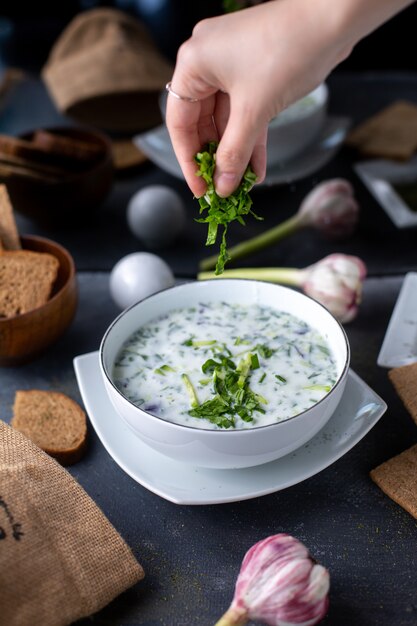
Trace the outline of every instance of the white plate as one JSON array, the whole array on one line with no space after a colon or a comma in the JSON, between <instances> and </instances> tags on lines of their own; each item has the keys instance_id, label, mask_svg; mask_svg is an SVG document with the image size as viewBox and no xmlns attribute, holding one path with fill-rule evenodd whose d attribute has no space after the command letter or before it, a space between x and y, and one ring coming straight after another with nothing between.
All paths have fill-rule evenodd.
<instances>
[{"instance_id":1,"label":"white plate","mask_svg":"<svg viewBox=\"0 0 417 626\"><path fill-rule=\"evenodd\" d=\"M116 412L108 399L100 373L98 351L75 357L74 368L83 401L91 422L105 448L117 464L136 481L152 492L174 503L192 505L215 504L244 500L272 493L296 484L316 474L330 465L346 453L367 434L387 409L385 402L362 380L350 369L345 391L337 410L323 429L312 439L298 450L273 462L252 468L229 470L210 470L179 463L154 451L136 437Z\"/></svg>"},{"instance_id":2,"label":"white plate","mask_svg":"<svg viewBox=\"0 0 417 626\"><path fill-rule=\"evenodd\" d=\"M365 161L355 165L354 169L359 177L393 222L399 228L417 227L417 212L409 208L408 206L394 188L393 185L398 184L415 182L417 179L417 155L405 163L401 163L393 161L380 159L375 160Z\"/></svg>"},{"instance_id":3,"label":"white plate","mask_svg":"<svg viewBox=\"0 0 417 626\"><path fill-rule=\"evenodd\" d=\"M405 277L398 297L378 356L377 363L379 366L391 368L409 364L417 361L417 273L410 271Z\"/></svg>"},{"instance_id":4,"label":"white plate","mask_svg":"<svg viewBox=\"0 0 417 626\"><path fill-rule=\"evenodd\" d=\"M330 116L326 120L323 128L318 138L305 152L284 164L276 164L267 167L267 172L265 180L260 186L267 186L292 183L313 173L318 170L331 160L343 142L351 121L345 117L334 117ZM182 179L182 173L174 153L167 129L164 124L145 133L136 136L132 139L137 146L151 161L170 174Z\"/></svg>"}]
</instances>

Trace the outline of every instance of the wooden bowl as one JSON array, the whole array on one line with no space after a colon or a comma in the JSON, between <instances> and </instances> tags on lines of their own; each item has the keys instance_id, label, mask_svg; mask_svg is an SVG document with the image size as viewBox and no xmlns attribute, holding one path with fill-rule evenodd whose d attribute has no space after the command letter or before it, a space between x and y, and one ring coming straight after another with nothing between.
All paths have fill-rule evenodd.
<instances>
[{"instance_id":1,"label":"wooden bowl","mask_svg":"<svg viewBox=\"0 0 417 626\"><path fill-rule=\"evenodd\" d=\"M24 161L11 164L0 162L0 183L6 184L14 209L35 221L48 224L71 223L75 220L84 219L102 203L111 189L114 171L111 141L102 133L88 129L76 127L55 127L41 129L53 134L80 140L100 146L102 149L96 161L82 171L64 171L64 176L54 176L46 171L27 166ZM20 139L31 140L36 131L19 135Z\"/></svg>"},{"instance_id":2,"label":"wooden bowl","mask_svg":"<svg viewBox=\"0 0 417 626\"><path fill-rule=\"evenodd\" d=\"M75 267L73 259L69 252L59 244L48 239L36 236L23 236L21 240L23 249L39 252L46 252L55 256L59 262L58 275L50 298L44 305L26 313L9 318L0 318L0 366L14 366L30 361L41 353L60 337L72 321L76 311L78 297Z\"/></svg>"}]
</instances>

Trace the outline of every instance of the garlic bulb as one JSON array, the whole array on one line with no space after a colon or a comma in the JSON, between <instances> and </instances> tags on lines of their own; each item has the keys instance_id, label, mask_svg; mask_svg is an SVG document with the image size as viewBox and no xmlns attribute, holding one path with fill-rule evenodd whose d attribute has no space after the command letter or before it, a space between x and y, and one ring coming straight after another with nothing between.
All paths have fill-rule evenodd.
<instances>
[{"instance_id":1,"label":"garlic bulb","mask_svg":"<svg viewBox=\"0 0 417 626\"><path fill-rule=\"evenodd\" d=\"M270 626L312 626L320 621L326 613L328 607L329 573L324 567L316 563L302 543L288 534L281 533L267 538L255 544L245 555L237 581L233 600L229 609L217 623L216 626L243 626L249 620L259 620Z\"/></svg>"}]
</instances>

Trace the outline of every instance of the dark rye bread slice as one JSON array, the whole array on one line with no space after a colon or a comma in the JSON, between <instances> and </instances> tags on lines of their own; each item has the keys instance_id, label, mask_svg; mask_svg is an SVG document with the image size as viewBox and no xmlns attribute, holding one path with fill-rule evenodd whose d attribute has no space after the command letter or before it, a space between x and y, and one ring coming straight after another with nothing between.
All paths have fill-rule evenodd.
<instances>
[{"instance_id":1,"label":"dark rye bread slice","mask_svg":"<svg viewBox=\"0 0 417 626\"><path fill-rule=\"evenodd\" d=\"M32 160L4 152L0 145L0 163L3 169L24 172L34 172L39 177L48 179L59 180L70 177L74 173L67 169L67 167L56 162L53 164L45 163L36 160Z\"/></svg>"},{"instance_id":2,"label":"dark rye bread slice","mask_svg":"<svg viewBox=\"0 0 417 626\"><path fill-rule=\"evenodd\" d=\"M413 363L411 364L397 367L389 370L388 374L389 378L396 390L404 405L410 414L415 423L417 424L417 363Z\"/></svg>"},{"instance_id":3,"label":"dark rye bread slice","mask_svg":"<svg viewBox=\"0 0 417 626\"><path fill-rule=\"evenodd\" d=\"M417 519L417 444L383 463L371 471L370 475L373 481L379 486L382 491Z\"/></svg>"},{"instance_id":4,"label":"dark rye bread slice","mask_svg":"<svg viewBox=\"0 0 417 626\"><path fill-rule=\"evenodd\" d=\"M11 425L25 435L33 442L63 465L70 465L78 461L82 456L85 450L87 433L86 416L84 412L76 402L61 392L57 392L37 390L16 391Z\"/></svg>"},{"instance_id":5,"label":"dark rye bread slice","mask_svg":"<svg viewBox=\"0 0 417 626\"><path fill-rule=\"evenodd\" d=\"M22 250L18 251L3 251L0 255L0 317L10 318L16 315L26 313L45 304L49 298L58 273L59 261L51 254Z\"/></svg>"},{"instance_id":6,"label":"dark rye bread slice","mask_svg":"<svg viewBox=\"0 0 417 626\"><path fill-rule=\"evenodd\" d=\"M36 130L32 139L33 146L47 152L48 154L57 156L58 158L67 159L69 163L78 162L90 164L103 154L104 150L104 146L96 142L90 141L86 141L67 136L49 132L44 130Z\"/></svg>"},{"instance_id":7,"label":"dark rye bread slice","mask_svg":"<svg viewBox=\"0 0 417 626\"><path fill-rule=\"evenodd\" d=\"M0 185L0 240L1 238L3 248L7 250L17 250L21 249L20 239L14 217L13 208L5 185Z\"/></svg>"},{"instance_id":8,"label":"dark rye bread slice","mask_svg":"<svg viewBox=\"0 0 417 626\"><path fill-rule=\"evenodd\" d=\"M18 177L27 179L31 179L37 182L46 183L56 183L62 181L68 174L62 170L58 173L57 172L51 173L44 170L35 169L32 167L28 167L25 165L17 164L16 162L4 161L0 152L0 177L6 181L9 179Z\"/></svg>"},{"instance_id":9,"label":"dark rye bread slice","mask_svg":"<svg viewBox=\"0 0 417 626\"><path fill-rule=\"evenodd\" d=\"M26 139L0 134L0 158L2 163L6 165L25 167L50 176L63 176L88 169L100 156L104 150L103 146L97 142L86 142L39 130L34 133L32 139Z\"/></svg>"},{"instance_id":10,"label":"dark rye bread slice","mask_svg":"<svg viewBox=\"0 0 417 626\"><path fill-rule=\"evenodd\" d=\"M365 121L348 134L346 143L369 157L379 157L388 159L409 160L417 149L417 107L413 102L405 101L396 101Z\"/></svg>"},{"instance_id":11,"label":"dark rye bread slice","mask_svg":"<svg viewBox=\"0 0 417 626\"><path fill-rule=\"evenodd\" d=\"M14 163L48 173L58 173L74 165L76 170L79 165L80 159L72 157L67 154L51 149L29 139L24 139L0 134L0 156L2 161L7 162Z\"/></svg>"}]
</instances>

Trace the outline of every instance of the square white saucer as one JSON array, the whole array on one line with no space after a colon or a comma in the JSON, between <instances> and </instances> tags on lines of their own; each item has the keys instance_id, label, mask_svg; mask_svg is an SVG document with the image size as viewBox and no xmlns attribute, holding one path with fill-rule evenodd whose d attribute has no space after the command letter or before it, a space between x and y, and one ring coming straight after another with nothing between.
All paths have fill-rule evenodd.
<instances>
[{"instance_id":1,"label":"square white saucer","mask_svg":"<svg viewBox=\"0 0 417 626\"><path fill-rule=\"evenodd\" d=\"M108 397L101 376L98 351L74 358L74 368L85 407L95 431L109 454L120 467L136 481L149 490L174 503L192 505L215 504L244 500L272 493L294 485L316 474L330 465L346 453L367 434L385 412L388 405L356 374L350 369L344 394L338 407L326 425L314 438L294 452L280 459L260 466L242 469L220 470L207 469L177 462L151 449L136 436L115 411Z\"/></svg>"},{"instance_id":2,"label":"square white saucer","mask_svg":"<svg viewBox=\"0 0 417 626\"><path fill-rule=\"evenodd\" d=\"M408 272L405 277L388 325L378 357L377 364L382 367L392 368L413 363L417 361L417 272Z\"/></svg>"},{"instance_id":3,"label":"square white saucer","mask_svg":"<svg viewBox=\"0 0 417 626\"><path fill-rule=\"evenodd\" d=\"M395 225L400 229L413 227L417 227L417 212L409 207L395 189L394 185L404 183L414 182L417 177L417 156L415 156L405 163L382 159L367 160L354 165L354 170L373 196L378 202Z\"/></svg>"}]
</instances>

